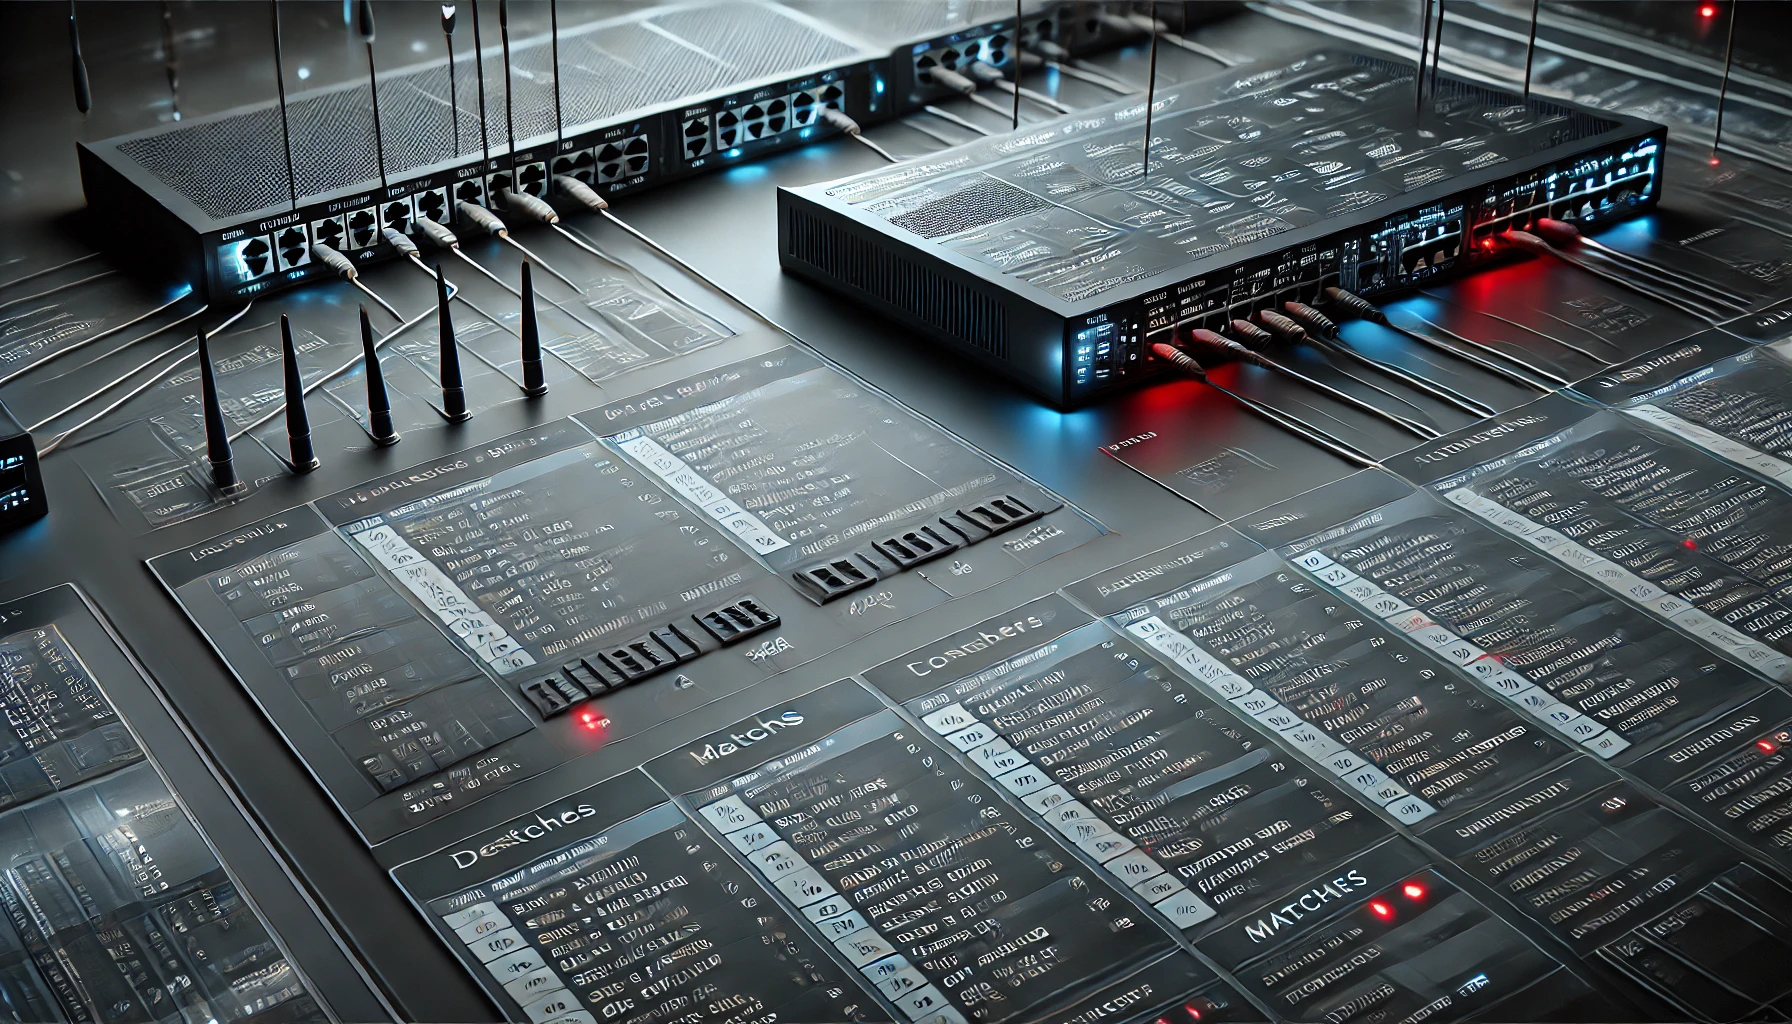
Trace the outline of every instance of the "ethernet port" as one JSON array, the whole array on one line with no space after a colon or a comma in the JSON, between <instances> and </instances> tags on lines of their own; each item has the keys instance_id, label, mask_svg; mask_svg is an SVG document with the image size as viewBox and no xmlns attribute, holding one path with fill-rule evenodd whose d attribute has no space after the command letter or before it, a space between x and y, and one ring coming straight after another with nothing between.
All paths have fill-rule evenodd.
<instances>
[{"instance_id":1,"label":"ethernet port","mask_svg":"<svg viewBox=\"0 0 1792 1024\"><path fill-rule=\"evenodd\" d=\"M262 236L256 236L221 245L219 251L219 269L232 283L243 283L266 275L274 269L274 250L266 238Z\"/></svg>"},{"instance_id":2,"label":"ethernet port","mask_svg":"<svg viewBox=\"0 0 1792 1024\"><path fill-rule=\"evenodd\" d=\"M596 153L594 149L585 149L555 158L552 165L554 175L571 177L588 185L595 181Z\"/></svg>"},{"instance_id":3,"label":"ethernet port","mask_svg":"<svg viewBox=\"0 0 1792 1024\"><path fill-rule=\"evenodd\" d=\"M624 147L626 169L628 174L633 175L642 173L648 165L650 156L648 141L645 136L637 136L630 139Z\"/></svg>"},{"instance_id":4,"label":"ethernet port","mask_svg":"<svg viewBox=\"0 0 1792 1024\"><path fill-rule=\"evenodd\" d=\"M362 249L373 245L379 236L378 225L374 211L370 208L364 208L349 215L347 223L348 231L348 249Z\"/></svg>"},{"instance_id":5,"label":"ethernet port","mask_svg":"<svg viewBox=\"0 0 1792 1024\"><path fill-rule=\"evenodd\" d=\"M501 197L505 190L513 188L513 179L511 174L506 171L489 174L486 179L487 195Z\"/></svg>"},{"instance_id":6,"label":"ethernet port","mask_svg":"<svg viewBox=\"0 0 1792 1024\"><path fill-rule=\"evenodd\" d=\"M484 185L476 179L469 179L460 183L455 190L454 195L456 202L465 202L477 205L483 205L485 194Z\"/></svg>"},{"instance_id":7,"label":"ethernet port","mask_svg":"<svg viewBox=\"0 0 1792 1024\"><path fill-rule=\"evenodd\" d=\"M242 244L242 249L237 249L237 255L251 278L258 278L269 271L269 256L272 252L272 248L263 237L255 237Z\"/></svg>"},{"instance_id":8,"label":"ethernet port","mask_svg":"<svg viewBox=\"0 0 1792 1024\"><path fill-rule=\"evenodd\" d=\"M735 146L741 139L741 118L737 109L729 109L721 112L716 119L716 143L719 148L729 148Z\"/></svg>"},{"instance_id":9,"label":"ethernet port","mask_svg":"<svg viewBox=\"0 0 1792 1024\"><path fill-rule=\"evenodd\" d=\"M382 209L381 214L382 226L393 229L401 233L407 233L410 229L412 217L412 206L408 201L400 200L388 203Z\"/></svg>"},{"instance_id":10,"label":"ethernet port","mask_svg":"<svg viewBox=\"0 0 1792 1024\"><path fill-rule=\"evenodd\" d=\"M597 182L608 183L619 179L624 173L624 153L622 147L614 143L607 143L597 151Z\"/></svg>"},{"instance_id":11,"label":"ethernet port","mask_svg":"<svg viewBox=\"0 0 1792 1024\"><path fill-rule=\"evenodd\" d=\"M695 118L683 122L681 126L681 134L683 142L683 156L688 161L706 155L710 150L711 125L709 118Z\"/></svg>"},{"instance_id":12,"label":"ethernet port","mask_svg":"<svg viewBox=\"0 0 1792 1024\"><path fill-rule=\"evenodd\" d=\"M544 196L546 192L547 171L545 162L534 162L525 165L517 170L518 189L521 193L538 198Z\"/></svg>"},{"instance_id":13,"label":"ethernet port","mask_svg":"<svg viewBox=\"0 0 1792 1024\"><path fill-rule=\"evenodd\" d=\"M308 231L304 224L295 224L279 232L275 239L278 269L283 271L292 269L309 263L311 258Z\"/></svg>"},{"instance_id":14,"label":"ethernet port","mask_svg":"<svg viewBox=\"0 0 1792 1024\"><path fill-rule=\"evenodd\" d=\"M776 134L782 132L788 125L789 105L784 98L776 98L765 105L765 134Z\"/></svg>"},{"instance_id":15,"label":"ethernet port","mask_svg":"<svg viewBox=\"0 0 1792 1024\"><path fill-rule=\"evenodd\" d=\"M261 276L270 269L271 247L263 237L255 237L244 243L238 254L250 278Z\"/></svg>"},{"instance_id":16,"label":"ethernet port","mask_svg":"<svg viewBox=\"0 0 1792 1024\"><path fill-rule=\"evenodd\" d=\"M440 224L448 224L450 217L447 190L445 187L430 190L419 194L414 197L415 216L417 220L428 220Z\"/></svg>"},{"instance_id":17,"label":"ethernet port","mask_svg":"<svg viewBox=\"0 0 1792 1024\"><path fill-rule=\"evenodd\" d=\"M828 84L821 87L817 94L817 100L823 107L838 110L844 110L844 90L836 84Z\"/></svg>"},{"instance_id":18,"label":"ethernet port","mask_svg":"<svg viewBox=\"0 0 1792 1024\"><path fill-rule=\"evenodd\" d=\"M742 123L742 136L744 141L750 141L760 139L766 132L766 109L763 105L757 103L748 105L741 113Z\"/></svg>"},{"instance_id":19,"label":"ethernet port","mask_svg":"<svg viewBox=\"0 0 1792 1024\"><path fill-rule=\"evenodd\" d=\"M622 146L611 143L597 152L597 178L600 183L608 183L622 177Z\"/></svg>"},{"instance_id":20,"label":"ethernet port","mask_svg":"<svg viewBox=\"0 0 1792 1024\"><path fill-rule=\"evenodd\" d=\"M982 58L983 61L993 66L1001 66L1007 63L1009 47L1011 42L1010 37L1004 34L997 34L985 41Z\"/></svg>"},{"instance_id":21,"label":"ethernet port","mask_svg":"<svg viewBox=\"0 0 1792 1024\"><path fill-rule=\"evenodd\" d=\"M326 245L339 251L343 248L346 231L344 217L336 216L315 221L310 226L311 237L318 243Z\"/></svg>"},{"instance_id":22,"label":"ethernet port","mask_svg":"<svg viewBox=\"0 0 1792 1024\"><path fill-rule=\"evenodd\" d=\"M791 94L789 101L791 116L791 124L797 128L813 124L817 119L821 108L814 90L806 90Z\"/></svg>"},{"instance_id":23,"label":"ethernet port","mask_svg":"<svg viewBox=\"0 0 1792 1024\"><path fill-rule=\"evenodd\" d=\"M598 182L605 183L616 181L628 176L642 173L649 163L649 146L645 136L635 136L605 145L598 153Z\"/></svg>"},{"instance_id":24,"label":"ethernet port","mask_svg":"<svg viewBox=\"0 0 1792 1024\"><path fill-rule=\"evenodd\" d=\"M928 51L917 58L914 65L917 80L924 83L932 83L932 70L940 65L936 51Z\"/></svg>"},{"instance_id":25,"label":"ethernet port","mask_svg":"<svg viewBox=\"0 0 1792 1024\"><path fill-rule=\"evenodd\" d=\"M938 59L939 65L949 70L956 71L960 61L964 55L958 50L950 46L939 52Z\"/></svg>"}]
</instances>

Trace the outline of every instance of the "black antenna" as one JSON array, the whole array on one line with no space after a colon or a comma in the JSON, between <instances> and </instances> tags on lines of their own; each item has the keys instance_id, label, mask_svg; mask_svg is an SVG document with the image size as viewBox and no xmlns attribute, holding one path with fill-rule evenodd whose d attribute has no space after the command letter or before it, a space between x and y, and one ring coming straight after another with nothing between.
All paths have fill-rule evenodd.
<instances>
[{"instance_id":1,"label":"black antenna","mask_svg":"<svg viewBox=\"0 0 1792 1024\"><path fill-rule=\"evenodd\" d=\"M180 120L178 91L179 83L179 68L176 54L172 7L168 0L160 0L160 13L164 67L171 95L171 112L174 120Z\"/></svg>"},{"instance_id":2,"label":"black antenna","mask_svg":"<svg viewBox=\"0 0 1792 1024\"><path fill-rule=\"evenodd\" d=\"M1424 76L1431 34L1432 6L1433 0L1421 0L1423 7L1423 15L1420 36L1420 52L1415 75L1415 122L1421 119L1422 115L1424 87Z\"/></svg>"},{"instance_id":3,"label":"black antenna","mask_svg":"<svg viewBox=\"0 0 1792 1024\"><path fill-rule=\"evenodd\" d=\"M553 66L553 78L556 121L556 154L564 144L562 100L558 46L557 0L549 0L551 56Z\"/></svg>"},{"instance_id":4,"label":"black antenna","mask_svg":"<svg viewBox=\"0 0 1792 1024\"><path fill-rule=\"evenodd\" d=\"M91 109L92 105L90 82L82 51L74 0L69 1L69 31L71 50L73 90L77 108L82 115L86 115Z\"/></svg>"},{"instance_id":5,"label":"black antenna","mask_svg":"<svg viewBox=\"0 0 1792 1024\"><path fill-rule=\"evenodd\" d=\"M1740 8L1740 0L1732 0L1731 5L1724 60L1724 65L1717 103L1714 135L1710 160L1714 165L1719 159L1718 153L1721 140L1727 92L1732 70L1734 35Z\"/></svg>"},{"instance_id":6,"label":"black antenna","mask_svg":"<svg viewBox=\"0 0 1792 1024\"><path fill-rule=\"evenodd\" d=\"M521 194L521 189L516 172L516 144L514 130L513 107L513 84L511 72L510 44L508 30L508 0L499 0L499 22L505 81L505 106L509 163L509 188Z\"/></svg>"},{"instance_id":7,"label":"black antenna","mask_svg":"<svg viewBox=\"0 0 1792 1024\"><path fill-rule=\"evenodd\" d=\"M356 31L365 44L370 83L374 136L382 190L382 202L389 186L383 152L383 141L374 53L375 28L371 0L358 0L356 7Z\"/></svg>"},{"instance_id":8,"label":"black antenna","mask_svg":"<svg viewBox=\"0 0 1792 1024\"><path fill-rule=\"evenodd\" d=\"M368 419L369 431L375 444L385 446L397 442L400 438L393 425L390 403L375 343L375 338L364 303L360 308L360 323L368 400Z\"/></svg>"},{"instance_id":9,"label":"black antenna","mask_svg":"<svg viewBox=\"0 0 1792 1024\"><path fill-rule=\"evenodd\" d=\"M1522 98L1527 104L1531 88L1534 54L1538 29L1538 23L1540 0L1533 0L1526 51Z\"/></svg>"},{"instance_id":10,"label":"black antenna","mask_svg":"<svg viewBox=\"0 0 1792 1024\"><path fill-rule=\"evenodd\" d=\"M458 157L460 150L460 136L458 122L458 107L453 39L457 15L457 8L455 4L441 4L441 24L448 56L448 70L451 116L451 127L453 143L452 151L454 156Z\"/></svg>"},{"instance_id":11,"label":"black antenna","mask_svg":"<svg viewBox=\"0 0 1792 1024\"><path fill-rule=\"evenodd\" d=\"M486 191L486 176L489 172L491 164L489 134L487 126L485 77L483 71L483 50L481 37L478 0L470 0L475 48L477 90L479 105L479 115L483 157L481 176L481 192ZM490 199L486 197L488 204Z\"/></svg>"},{"instance_id":12,"label":"black antenna","mask_svg":"<svg viewBox=\"0 0 1792 1024\"><path fill-rule=\"evenodd\" d=\"M1446 5L1446 0L1437 0L1437 15L1435 23L1435 36L1429 72L1429 91L1435 103L1438 68L1441 63Z\"/></svg>"},{"instance_id":13,"label":"black antenna","mask_svg":"<svg viewBox=\"0 0 1792 1024\"><path fill-rule=\"evenodd\" d=\"M289 320L287 314L281 314L280 321L283 355L286 425L289 442L289 460L294 473L307 473L319 467L320 462L315 455L311 442L308 418L304 403L305 391Z\"/></svg>"},{"instance_id":14,"label":"black antenna","mask_svg":"<svg viewBox=\"0 0 1792 1024\"><path fill-rule=\"evenodd\" d=\"M439 371L443 413L450 423L464 422L472 416L467 409L457 342L449 305L449 290L439 263L434 266L437 287L439 340Z\"/></svg>"},{"instance_id":15,"label":"black antenna","mask_svg":"<svg viewBox=\"0 0 1792 1024\"><path fill-rule=\"evenodd\" d=\"M296 184L290 138L286 92L284 87L283 52L279 13L278 0L269 0L277 91L282 129L282 137L291 206L296 212Z\"/></svg>"},{"instance_id":16,"label":"black antenna","mask_svg":"<svg viewBox=\"0 0 1792 1024\"><path fill-rule=\"evenodd\" d=\"M202 328L196 331L198 342L198 357L201 365L202 417L207 446L207 455L214 484L222 496L232 498L248 490L235 473L230 442L218 395L213 364L210 358L206 335Z\"/></svg>"},{"instance_id":17,"label":"black antenna","mask_svg":"<svg viewBox=\"0 0 1792 1024\"><path fill-rule=\"evenodd\" d=\"M1021 42L1023 34L1023 0L1016 0L1015 7L1016 22L1013 31L1010 57L1010 61L1013 72L1013 99L1011 124L1014 130L1018 129L1020 117L1021 83Z\"/></svg>"},{"instance_id":18,"label":"black antenna","mask_svg":"<svg viewBox=\"0 0 1792 1024\"><path fill-rule=\"evenodd\" d=\"M1150 7L1150 15L1152 23L1148 71L1148 86L1145 105L1144 140L1141 174L1141 186L1148 179L1148 175L1155 88L1155 81L1158 59L1158 22L1156 16L1156 0L1152 0Z\"/></svg>"},{"instance_id":19,"label":"black antenna","mask_svg":"<svg viewBox=\"0 0 1792 1024\"><path fill-rule=\"evenodd\" d=\"M536 397L546 393L548 388L544 378L538 322L532 283L530 262L525 259L521 265L521 298L520 317L521 362L524 378L522 389L527 396Z\"/></svg>"}]
</instances>

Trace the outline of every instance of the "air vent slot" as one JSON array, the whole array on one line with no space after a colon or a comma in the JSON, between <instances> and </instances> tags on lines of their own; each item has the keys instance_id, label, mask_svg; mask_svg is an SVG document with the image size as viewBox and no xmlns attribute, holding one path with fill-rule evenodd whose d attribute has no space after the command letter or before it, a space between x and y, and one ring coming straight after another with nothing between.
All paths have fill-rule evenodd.
<instances>
[{"instance_id":1,"label":"air vent slot","mask_svg":"<svg viewBox=\"0 0 1792 1024\"><path fill-rule=\"evenodd\" d=\"M1004 361L1009 357L1008 313L999 300L962 285L794 207L785 208L786 254L931 326Z\"/></svg>"}]
</instances>

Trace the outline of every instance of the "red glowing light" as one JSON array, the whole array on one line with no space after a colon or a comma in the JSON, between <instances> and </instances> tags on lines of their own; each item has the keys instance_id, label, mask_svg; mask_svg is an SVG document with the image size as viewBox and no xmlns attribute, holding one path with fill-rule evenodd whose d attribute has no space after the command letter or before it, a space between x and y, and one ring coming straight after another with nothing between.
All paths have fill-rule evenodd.
<instances>
[{"instance_id":1,"label":"red glowing light","mask_svg":"<svg viewBox=\"0 0 1792 1024\"><path fill-rule=\"evenodd\" d=\"M1698 545L1695 539L1687 538L1681 542L1683 547L1689 550L1698 550Z\"/></svg>"},{"instance_id":2,"label":"red glowing light","mask_svg":"<svg viewBox=\"0 0 1792 1024\"><path fill-rule=\"evenodd\" d=\"M1427 891L1423 885L1417 882L1408 882L1403 885L1402 890L1403 895L1412 900L1419 900L1424 898Z\"/></svg>"},{"instance_id":3,"label":"red glowing light","mask_svg":"<svg viewBox=\"0 0 1792 1024\"><path fill-rule=\"evenodd\" d=\"M1718 13L1718 7L1714 4L1708 3L1702 5L1699 9L1699 13L1701 17L1708 19L1714 18Z\"/></svg>"},{"instance_id":4,"label":"red glowing light","mask_svg":"<svg viewBox=\"0 0 1792 1024\"><path fill-rule=\"evenodd\" d=\"M607 726L610 721L606 716L597 711L588 708L579 713L578 720L585 729L593 731L599 730Z\"/></svg>"},{"instance_id":5,"label":"red glowing light","mask_svg":"<svg viewBox=\"0 0 1792 1024\"><path fill-rule=\"evenodd\" d=\"M1484 249L1491 250L1495 249L1497 244L1493 238L1485 238L1481 244Z\"/></svg>"},{"instance_id":6,"label":"red glowing light","mask_svg":"<svg viewBox=\"0 0 1792 1024\"><path fill-rule=\"evenodd\" d=\"M1394 913L1393 907L1388 903L1382 900L1376 899L1371 901L1368 905L1371 912L1378 918L1382 920L1387 920L1391 919Z\"/></svg>"},{"instance_id":7,"label":"red glowing light","mask_svg":"<svg viewBox=\"0 0 1792 1024\"><path fill-rule=\"evenodd\" d=\"M1779 749L1777 744L1769 739L1763 738L1754 742L1757 748L1766 754L1773 754Z\"/></svg>"},{"instance_id":8,"label":"red glowing light","mask_svg":"<svg viewBox=\"0 0 1792 1024\"><path fill-rule=\"evenodd\" d=\"M1710 166L1719 166L1721 161L1718 157L1712 156L1708 162Z\"/></svg>"},{"instance_id":9,"label":"red glowing light","mask_svg":"<svg viewBox=\"0 0 1792 1024\"><path fill-rule=\"evenodd\" d=\"M1198 1021L1203 1019L1202 1011L1193 1004L1185 1004L1183 1008L1185 1012L1191 1020Z\"/></svg>"}]
</instances>

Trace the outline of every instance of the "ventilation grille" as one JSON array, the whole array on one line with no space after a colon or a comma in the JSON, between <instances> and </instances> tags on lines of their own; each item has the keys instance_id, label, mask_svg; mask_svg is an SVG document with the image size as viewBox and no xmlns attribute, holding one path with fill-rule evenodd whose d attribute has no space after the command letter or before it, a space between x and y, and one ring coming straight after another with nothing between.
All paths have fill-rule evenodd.
<instances>
[{"instance_id":1,"label":"ventilation grille","mask_svg":"<svg viewBox=\"0 0 1792 1024\"><path fill-rule=\"evenodd\" d=\"M863 292L964 343L1005 361L1009 356L1008 314L1000 301L966 287L795 207L785 208L786 255L806 263L835 280Z\"/></svg>"},{"instance_id":2,"label":"ventilation grille","mask_svg":"<svg viewBox=\"0 0 1792 1024\"><path fill-rule=\"evenodd\" d=\"M603 22L560 34L560 100L567 129L624 120L633 112L683 99L717 96L768 78L795 77L807 69L849 62L861 52L853 44L826 34L802 18L773 5L724 0ZM278 107L271 105L239 114L194 122L119 144L117 150L214 219L231 217L289 202ZM510 135L503 61L487 46L483 132L477 67L470 44L458 49L452 91L446 61L380 75L379 94L386 173L397 176L414 168L481 154L488 141L493 152L505 151ZM354 186L369 186L379 180L369 87L362 83L289 99L295 186L300 199ZM549 39L512 43L509 114L518 140L555 133L554 63ZM458 109L459 139L453 140L454 110ZM495 24L484 42L496 42Z\"/></svg>"},{"instance_id":3,"label":"ventilation grille","mask_svg":"<svg viewBox=\"0 0 1792 1024\"><path fill-rule=\"evenodd\" d=\"M886 43L902 43L954 33L967 28L1012 19L1016 10L1012 0L845 0L787 0L790 6L868 40Z\"/></svg>"},{"instance_id":4,"label":"ventilation grille","mask_svg":"<svg viewBox=\"0 0 1792 1024\"><path fill-rule=\"evenodd\" d=\"M977 175L963 182L950 193L888 218L891 223L924 238L931 239L1014 218L1047 208L1050 204L1037 196L999 179L986 175ZM873 205L873 212L881 212Z\"/></svg>"}]
</instances>

